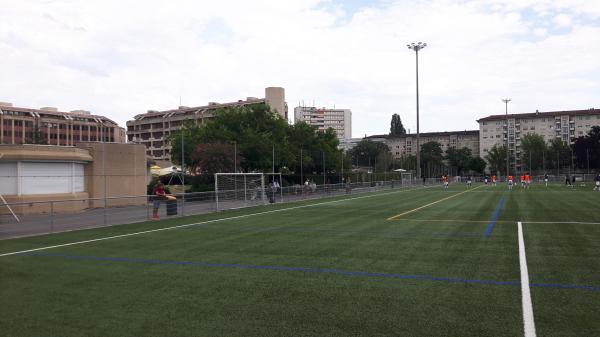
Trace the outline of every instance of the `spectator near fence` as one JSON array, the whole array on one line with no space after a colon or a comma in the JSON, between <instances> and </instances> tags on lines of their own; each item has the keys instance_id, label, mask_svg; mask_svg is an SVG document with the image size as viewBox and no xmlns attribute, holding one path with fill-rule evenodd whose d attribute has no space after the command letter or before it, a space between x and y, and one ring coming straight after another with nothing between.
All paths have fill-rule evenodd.
<instances>
[{"instance_id":1,"label":"spectator near fence","mask_svg":"<svg viewBox=\"0 0 600 337\"><path fill-rule=\"evenodd\" d=\"M164 200L176 200L176 197L171 195L167 195L166 191L162 182L159 181L156 185L154 189L153 212L152 219L154 220L158 220L160 219L158 213L160 206L161 201Z\"/></svg>"},{"instance_id":2,"label":"spectator near fence","mask_svg":"<svg viewBox=\"0 0 600 337\"><path fill-rule=\"evenodd\" d=\"M595 185L594 190L596 191L600 191L600 174L599 172L595 178Z\"/></svg>"}]
</instances>

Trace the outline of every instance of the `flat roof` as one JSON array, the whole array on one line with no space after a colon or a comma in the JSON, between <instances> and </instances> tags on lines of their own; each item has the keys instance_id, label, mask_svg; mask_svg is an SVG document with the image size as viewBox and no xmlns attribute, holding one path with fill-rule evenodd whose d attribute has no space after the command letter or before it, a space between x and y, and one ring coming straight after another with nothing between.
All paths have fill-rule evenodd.
<instances>
[{"instance_id":1,"label":"flat roof","mask_svg":"<svg viewBox=\"0 0 600 337\"><path fill-rule=\"evenodd\" d=\"M508 114L508 119L509 118L526 119L552 117L570 115L568 116L579 115L596 115L600 114L600 109L590 108L592 109L580 110L557 111L539 112L539 111L532 113ZM500 120L505 120L507 117L506 113L499 115L492 115L477 120L477 122L483 121Z\"/></svg>"}]
</instances>

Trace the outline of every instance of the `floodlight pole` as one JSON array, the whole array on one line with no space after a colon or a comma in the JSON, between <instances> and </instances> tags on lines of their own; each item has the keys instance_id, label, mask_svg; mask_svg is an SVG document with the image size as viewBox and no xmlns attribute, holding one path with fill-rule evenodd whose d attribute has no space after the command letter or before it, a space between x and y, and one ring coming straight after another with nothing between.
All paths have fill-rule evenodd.
<instances>
[{"instance_id":1,"label":"floodlight pole","mask_svg":"<svg viewBox=\"0 0 600 337\"><path fill-rule=\"evenodd\" d=\"M425 43L419 42L417 43L412 43L407 45L408 48L415 51L416 59L416 110L417 114L416 123L417 130L416 147L417 155L416 153L417 165L417 174L418 178L421 178L420 155L420 135L419 112L419 97L418 62L418 51L426 47L428 45Z\"/></svg>"},{"instance_id":2,"label":"floodlight pole","mask_svg":"<svg viewBox=\"0 0 600 337\"><path fill-rule=\"evenodd\" d=\"M506 179L508 179L509 173L509 129L508 116L507 109L508 103L512 100L509 98L505 98L501 100L505 103L506 127L506 149L507 153L506 156L506 166L507 164L506 173Z\"/></svg>"}]
</instances>

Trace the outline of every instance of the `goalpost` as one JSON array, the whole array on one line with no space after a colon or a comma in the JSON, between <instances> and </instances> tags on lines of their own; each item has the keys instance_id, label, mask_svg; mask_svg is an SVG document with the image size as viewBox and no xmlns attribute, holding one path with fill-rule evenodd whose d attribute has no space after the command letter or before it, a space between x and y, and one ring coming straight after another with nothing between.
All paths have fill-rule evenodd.
<instances>
[{"instance_id":1,"label":"goalpost","mask_svg":"<svg viewBox=\"0 0 600 337\"><path fill-rule=\"evenodd\" d=\"M282 200L281 181L281 173L215 173L215 200L217 210L233 208L237 208L261 205L274 202L278 199ZM273 181L277 181L276 185Z\"/></svg>"},{"instance_id":2,"label":"goalpost","mask_svg":"<svg viewBox=\"0 0 600 337\"><path fill-rule=\"evenodd\" d=\"M401 180L402 186L414 185L413 184L413 174L409 172L403 172L405 173L401 173Z\"/></svg>"}]
</instances>

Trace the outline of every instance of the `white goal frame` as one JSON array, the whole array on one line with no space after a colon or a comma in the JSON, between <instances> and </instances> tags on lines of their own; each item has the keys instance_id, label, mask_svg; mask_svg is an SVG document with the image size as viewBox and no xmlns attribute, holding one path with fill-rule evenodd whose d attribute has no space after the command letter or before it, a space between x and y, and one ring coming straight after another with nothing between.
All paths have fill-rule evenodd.
<instances>
[{"instance_id":1,"label":"white goal frame","mask_svg":"<svg viewBox=\"0 0 600 337\"><path fill-rule=\"evenodd\" d=\"M228 207L221 207L225 200L219 198L220 193L233 192L233 201L239 202L239 205L233 205L233 208L238 208L270 203L274 203L276 200L283 201L283 192L281 187L282 179L281 173L265 173L260 172L256 173L215 173L215 178L214 185L216 209L220 210ZM219 184L219 177L231 177L234 181L234 189L224 190ZM248 178L254 181L261 181L254 187L254 191L248 190ZM273 188L272 183L274 179L278 181L280 187L277 190ZM238 182L241 186L237 186Z\"/></svg>"},{"instance_id":2,"label":"white goal frame","mask_svg":"<svg viewBox=\"0 0 600 337\"><path fill-rule=\"evenodd\" d=\"M401 182L402 186L412 185L414 184L413 177L413 173L409 172L402 172L401 175ZM407 181L409 182L407 185Z\"/></svg>"}]
</instances>

